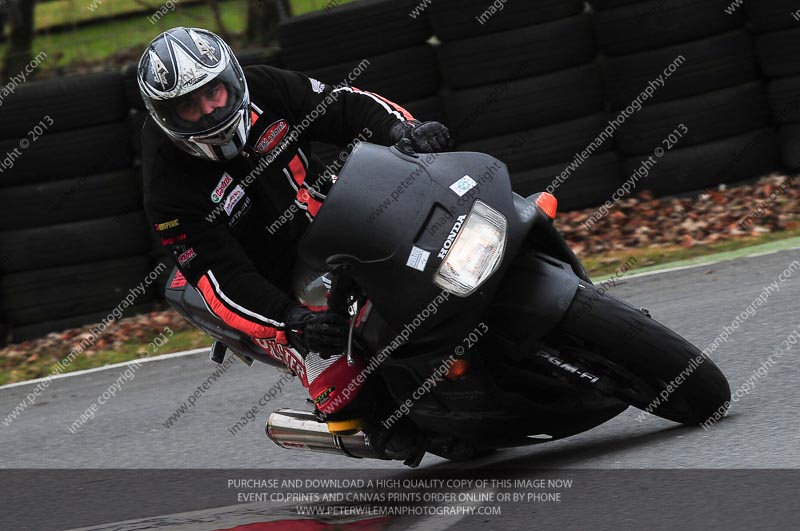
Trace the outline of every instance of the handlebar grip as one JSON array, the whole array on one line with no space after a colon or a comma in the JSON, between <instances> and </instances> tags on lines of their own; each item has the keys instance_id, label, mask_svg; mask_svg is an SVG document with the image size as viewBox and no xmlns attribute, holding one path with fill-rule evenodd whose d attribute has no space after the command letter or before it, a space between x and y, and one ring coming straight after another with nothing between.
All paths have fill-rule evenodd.
<instances>
[{"instance_id":1,"label":"handlebar grip","mask_svg":"<svg viewBox=\"0 0 800 531\"><path fill-rule=\"evenodd\" d=\"M333 277L328 303L329 309L347 314L347 298L352 291L356 283L351 277L340 273L335 273Z\"/></svg>"}]
</instances>

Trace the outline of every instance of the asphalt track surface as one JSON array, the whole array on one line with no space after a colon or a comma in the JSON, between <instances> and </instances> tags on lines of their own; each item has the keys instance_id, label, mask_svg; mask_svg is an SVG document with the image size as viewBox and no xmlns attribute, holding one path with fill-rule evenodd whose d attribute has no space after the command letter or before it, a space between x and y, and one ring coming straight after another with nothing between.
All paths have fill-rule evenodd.
<instances>
[{"instance_id":1,"label":"asphalt track surface","mask_svg":"<svg viewBox=\"0 0 800 531\"><path fill-rule=\"evenodd\" d=\"M3 504L0 529L209 529L335 529L309 520L341 523L336 529L665 529L702 527L710 529L784 529L800 525L795 497L800 485L800 426L798 420L799 344L786 352L763 376L756 373L774 350L800 326L800 269L779 277L800 255L797 249L684 270L619 280L610 293L650 309L654 317L704 349L738 318L737 326L711 357L728 377L732 391L740 395L728 416L709 429L683 427L652 416L637 420L639 411L632 408L598 428L561 441L501 452L466 464L453 464L428 455L416 471L397 463L282 450L265 437L263 427L269 412L280 407L304 407L305 391L293 380L236 435L229 430L282 375L263 364L248 368L237 361L169 429L163 424L211 374L215 367L200 354L141 364L112 399L99 408L95 417L71 434L69 427L126 369L122 367L53 380L37 402L9 425L0 425L0 467L4 468L0 488ZM375 514L332 514L317 518L297 515L296 505L319 506L323 503L239 499L239 492L289 493L292 489L232 487L231 478L302 478L309 480L325 478L347 481L390 478L429 482L404 487L364 488L364 492L438 492L434 510L391 519ZM572 487L539 490L527 484L513 490L490 480L573 479ZM0 388L0 411L4 417L26 396L32 385ZM560 498L498 503L498 494L513 491L521 495L560 492ZM779 288L750 316L745 309L775 281ZM501 507L501 515L453 514L479 506ZM294 520L295 524L258 527L255 522ZM471 478L460 487L430 482ZM351 492L355 489L331 487L327 491Z\"/></svg>"}]
</instances>

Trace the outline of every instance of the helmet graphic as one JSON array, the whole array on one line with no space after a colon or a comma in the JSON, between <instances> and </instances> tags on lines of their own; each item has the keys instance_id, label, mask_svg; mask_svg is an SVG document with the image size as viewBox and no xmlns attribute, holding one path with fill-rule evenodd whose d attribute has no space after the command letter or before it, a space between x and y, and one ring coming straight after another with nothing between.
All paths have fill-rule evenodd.
<instances>
[{"instance_id":1,"label":"helmet graphic","mask_svg":"<svg viewBox=\"0 0 800 531\"><path fill-rule=\"evenodd\" d=\"M139 88L146 107L160 128L182 149L193 155L211 160L220 161L236 157L242 150L251 127L249 94L243 71L228 45L218 35L204 29L177 27L168 30L159 35L148 45L139 62L137 74Z\"/></svg>"}]
</instances>

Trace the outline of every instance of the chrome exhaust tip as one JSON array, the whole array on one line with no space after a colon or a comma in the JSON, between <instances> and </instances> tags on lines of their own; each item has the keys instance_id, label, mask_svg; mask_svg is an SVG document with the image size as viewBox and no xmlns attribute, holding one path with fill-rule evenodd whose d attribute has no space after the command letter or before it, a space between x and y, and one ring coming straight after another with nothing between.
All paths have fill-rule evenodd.
<instances>
[{"instance_id":1,"label":"chrome exhaust tip","mask_svg":"<svg viewBox=\"0 0 800 531\"><path fill-rule=\"evenodd\" d=\"M279 446L286 449L309 451L341 455L354 458L387 459L379 454L371 445L369 437L362 431L351 435L339 435L330 433L326 424L317 420L313 412L290 409L281 409L271 414L265 426L266 435Z\"/></svg>"}]
</instances>

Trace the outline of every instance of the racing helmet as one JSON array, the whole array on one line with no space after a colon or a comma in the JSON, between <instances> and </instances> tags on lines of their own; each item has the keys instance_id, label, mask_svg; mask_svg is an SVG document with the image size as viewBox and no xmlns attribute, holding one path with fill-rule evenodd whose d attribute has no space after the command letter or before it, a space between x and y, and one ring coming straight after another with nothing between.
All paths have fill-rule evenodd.
<instances>
[{"instance_id":1,"label":"racing helmet","mask_svg":"<svg viewBox=\"0 0 800 531\"><path fill-rule=\"evenodd\" d=\"M209 160L222 161L236 157L243 148L251 127L249 92L242 69L230 48L219 36L205 29L195 28L175 27L160 34L147 46L138 64L137 75L138 86L147 109L157 124L175 144L188 153Z\"/></svg>"}]
</instances>

